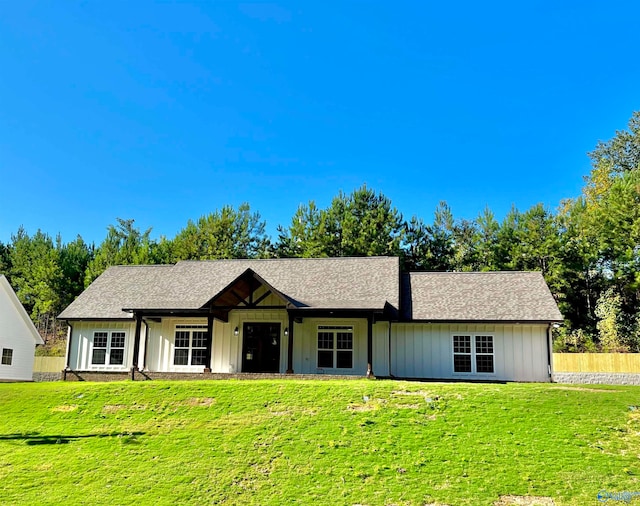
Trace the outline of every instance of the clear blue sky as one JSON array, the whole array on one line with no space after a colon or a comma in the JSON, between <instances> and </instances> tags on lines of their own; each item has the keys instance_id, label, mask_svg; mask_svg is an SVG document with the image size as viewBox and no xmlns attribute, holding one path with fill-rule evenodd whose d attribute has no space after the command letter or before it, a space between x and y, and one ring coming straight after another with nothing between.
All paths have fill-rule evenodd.
<instances>
[{"instance_id":1,"label":"clear blue sky","mask_svg":"<svg viewBox=\"0 0 640 506\"><path fill-rule=\"evenodd\" d=\"M313 200L323 208L339 190L350 192L364 183L388 196L406 217L417 214L430 223L437 202L446 199L457 218L474 218L487 204L501 219L513 204L523 210L540 201L554 210L563 198L577 196L590 167L586 153L625 127L633 111L640 108L640 56L637 37L640 20L640 1L370 2L308 1L240 4L229 2L34 2L4 1L0 18L0 241L7 242L21 224L32 234L39 228L68 242L79 233L89 242L100 242L116 217L133 218L141 229L153 227L152 237L173 236L188 222L223 206L247 202L265 218L272 236L278 224L288 224L298 205Z\"/></svg>"}]
</instances>

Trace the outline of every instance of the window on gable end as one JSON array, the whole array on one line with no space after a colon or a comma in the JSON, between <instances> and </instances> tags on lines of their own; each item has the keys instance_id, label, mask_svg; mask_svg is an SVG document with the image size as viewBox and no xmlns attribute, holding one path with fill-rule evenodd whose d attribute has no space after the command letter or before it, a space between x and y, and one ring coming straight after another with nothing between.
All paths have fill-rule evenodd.
<instances>
[{"instance_id":1,"label":"window on gable end","mask_svg":"<svg viewBox=\"0 0 640 506\"><path fill-rule=\"evenodd\" d=\"M5 348L3 348L2 351L1 364L4 365L12 365L13 349Z\"/></svg>"}]
</instances>

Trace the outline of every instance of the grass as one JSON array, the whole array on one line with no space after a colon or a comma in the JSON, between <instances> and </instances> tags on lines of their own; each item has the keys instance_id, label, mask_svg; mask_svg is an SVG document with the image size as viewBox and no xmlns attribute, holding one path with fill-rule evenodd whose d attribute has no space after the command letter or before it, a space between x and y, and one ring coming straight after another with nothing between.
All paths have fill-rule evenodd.
<instances>
[{"instance_id":1,"label":"grass","mask_svg":"<svg viewBox=\"0 0 640 506\"><path fill-rule=\"evenodd\" d=\"M0 384L0 479L3 504L130 504L148 502L155 505L192 504L270 504L411 505L415 504L492 505L503 495L551 497L557 505L597 504L598 491L640 491L640 387L579 387L533 384L416 383L389 381L229 381Z\"/></svg>"}]
</instances>

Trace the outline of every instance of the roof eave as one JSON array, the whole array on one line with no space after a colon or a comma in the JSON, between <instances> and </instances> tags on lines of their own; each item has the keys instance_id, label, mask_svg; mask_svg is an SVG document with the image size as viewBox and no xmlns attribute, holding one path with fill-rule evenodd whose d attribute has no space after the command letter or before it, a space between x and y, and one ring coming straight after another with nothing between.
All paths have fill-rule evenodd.
<instances>
[{"instance_id":1,"label":"roof eave","mask_svg":"<svg viewBox=\"0 0 640 506\"><path fill-rule=\"evenodd\" d=\"M73 316L75 317L59 317L56 319L69 322L80 321L120 321L129 322L133 321L133 317L97 317L93 316L89 317Z\"/></svg>"},{"instance_id":2,"label":"roof eave","mask_svg":"<svg viewBox=\"0 0 640 506\"><path fill-rule=\"evenodd\" d=\"M405 319L400 321L403 323L415 323L434 324L439 323L462 324L540 324L550 324L563 322L565 320L559 319L538 319L534 320L518 319L513 320L499 319Z\"/></svg>"}]
</instances>

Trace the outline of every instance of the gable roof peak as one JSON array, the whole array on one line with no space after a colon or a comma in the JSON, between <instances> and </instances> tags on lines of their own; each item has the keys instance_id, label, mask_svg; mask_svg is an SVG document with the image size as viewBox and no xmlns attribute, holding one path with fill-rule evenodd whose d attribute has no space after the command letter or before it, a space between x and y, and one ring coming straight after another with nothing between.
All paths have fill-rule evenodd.
<instances>
[{"instance_id":1,"label":"gable roof peak","mask_svg":"<svg viewBox=\"0 0 640 506\"><path fill-rule=\"evenodd\" d=\"M383 309L387 303L399 308L399 257L342 257L336 258L245 259L181 261L173 265L145 266L141 269L129 265L125 270L117 267L110 268L101 275L68 307L59 315L61 319L103 318L130 319L132 315L122 312L123 308L145 310L200 309L248 270L296 306L320 309Z\"/></svg>"}]
</instances>

